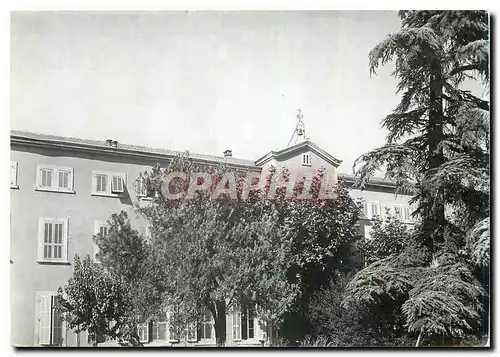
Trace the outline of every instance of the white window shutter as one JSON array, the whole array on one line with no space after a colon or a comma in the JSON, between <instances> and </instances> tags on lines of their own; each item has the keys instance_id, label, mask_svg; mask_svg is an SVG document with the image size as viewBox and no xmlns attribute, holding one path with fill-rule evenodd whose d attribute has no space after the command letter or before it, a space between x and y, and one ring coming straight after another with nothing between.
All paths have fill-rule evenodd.
<instances>
[{"instance_id":1,"label":"white window shutter","mask_svg":"<svg viewBox=\"0 0 500 357\"><path fill-rule=\"evenodd\" d=\"M14 161L11 161L10 170L10 185L13 186L17 186L17 177L18 163Z\"/></svg>"},{"instance_id":2,"label":"white window shutter","mask_svg":"<svg viewBox=\"0 0 500 357\"><path fill-rule=\"evenodd\" d=\"M72 188L71 179L71 171L70 171L66 169L64 170L58 170L58 175L57 173L58 181L58 189L69 190L73 189Z\"/></svg>"},{"instance_id":3,"label":"white window shutter","mask_svg":"<svg viewBox=\"0 0 500 357\"><path fill-rule=\"evenodd\" d=\"M64 186L64 180L65 182L64 178L65 174L63 171L59 171L58 174L58 187L59 189L64 188L67 186Z\"/></svg>"},{"instance_id":4,"label":"white window shutter","mask_svg":"<svg viewBox=\"0 0 500 357\"><path fill-rule=\"evenodd\" d=\"M380 215L380 204L377 202L372 202L371 205L371 212L372 218L373 218Z\"/></svg>"},{"instance_id":5,"label":"white window shutter","mask_svg":"<svg viewBox=\"0 0 500 357\"><path fill-rule=\"evenodd\" d=\"M119 193L123 192L123 181L122 177L118 176L113 176L112 179L112 191L115 192Z\"/></svg>"},{"instance_id":6,"label":"white window shutter","mask_svg":"<svg viewBox=\"0 0 500 357\"><path fill-rule=\"evenodd\" d=\"M98 173L96 174L94 174L94 178L95 182L94 187L95 192L107 192L108 190L108 176L104 174Z\"/></svg>"},{"instance_id":7,"label":"white window shutter","mask_svg":"<svg viewBox=\"0 0 500 357\"><path fill-rule=\"evenodd\" d=\"M39 304L39 315L38 319L39 325L39 344L44 345L50 345L51 325L51 314L52 306L51 304L52 300L50 295L40 295L38 300Z\"/></svg>"},{"instance_id":8,"label":"white window shutter","mask_svg":"<svg viewBox=\"0 0 500 357\"><path fill-rule=\"evenodd\" d=\"M52 340L50 344L60 346L62 343L63 338L62 329L62 320L61 313L59 309L60 305L59 296L52 296L52 306L53 310L52 321Z\"/></svg>"},{"instance_id":9,"label":"white window shutter","mask_svg":"<svg viewBox=\"0 0 500 357\"><path fill-rule=\"evenodd\" d=\"M68 172L68 189L73 190L73 181L74 171L73 169Z\"/></svg>"},{"instance_id":10,"label":"white window shutter","mask_svg":"<svg viewBox=\"0 0 500 357\"><path fill-rule=\"evenodd\" d=\"M45 221L44 219L40 217L39 219L38 238L38 259L43 261L44 257L44 247Z\"/></svg>"},{"instance_id":11,"label":"white window shutter","mask_svg":"<svg viewBox=\"0 0 500 357\"><path fill-rule=\"evenodd\" d=\"M48 188L52 188L53 182L53 170L51 169L43 168L41 171L41 186L44 187Z\"/></svg>"},{"instance_id":12,"label":"white window shutter","mask_svg":"<svg viewBox=\"0 0 500 357\"><path fill-rule=\"evenodd\" d=\"M241 311L238 310L233 312L233 340L240 340L241 338Z\"/></svg>"},{"instance_id":13,"label":"white window shutter","mask_svg":"<svg viewBox=\"0 0 500 357\"><path fill-rule=\"evenodd\" d=\"M410 209L409 207L405 207L404 210L404 220L406 221L410 221L411 219Z\"/></svg>"},{"instance_id":14,"label":"white window shutter","mask_svg":"<svg viewBox=\"0 0 500 357\"><path fill-rule=\"evenodd\" d=\"M64 221L63 230L63 237L62 244L63 242L62 251L62 257L61 255L62 260L67 261L68 259L68 255L69 235L69 219L65 219Z\"/></svg>"},{"instance_id":15,"label":"white window shutter","mask_svg":"<svg viewBox=\"0 0 500 357\"><path fill-rule=\"evenodd\" d=\"M141 175L136 181L136 192L137 196L145 196L145 182L143 177Z\"/></svg>"},{"instance_id":16,"label":"white window shutter","mask_svg":"<svg viewBox=\"0 0 500 357\"><path fill-rule=\"evenodd\" d=\"M400 206L395 205L394 208L395 216L399 219L401 220L403 218L402 215L402 207Z\"/></svg>"}]
</instances>

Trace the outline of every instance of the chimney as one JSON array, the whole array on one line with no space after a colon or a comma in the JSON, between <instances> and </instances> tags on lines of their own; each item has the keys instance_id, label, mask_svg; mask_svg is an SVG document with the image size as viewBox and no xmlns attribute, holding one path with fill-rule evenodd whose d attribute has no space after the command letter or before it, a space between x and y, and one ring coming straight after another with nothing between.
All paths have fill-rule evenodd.
<instances>
[{"instance_id":1,"label":"chimney","mask_svg":"<svg viewBox=\"0 0 500 357\"><path fill-rule=\"evenodd\" d=\"M232 157L232 150L225 150L223 154L224 154L224 157Z\"/></svg>"},{"instance_id":2,"label":"chimney","mask_svg":"<svg viewBox=\"0 0 500 357\"><path fill-rule=\"evenodd\" d=\"M115 140L116 141L112 141L112 145L113 147L117 147L118 142Z\"/></svg>"}]
</instances>

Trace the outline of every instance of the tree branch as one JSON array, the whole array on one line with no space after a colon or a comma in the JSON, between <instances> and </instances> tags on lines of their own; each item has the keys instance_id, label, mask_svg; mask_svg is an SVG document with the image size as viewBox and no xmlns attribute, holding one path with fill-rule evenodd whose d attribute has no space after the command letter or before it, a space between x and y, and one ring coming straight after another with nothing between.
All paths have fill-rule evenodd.
<instances>
[{"instance_id":1,"label":"tree branch","mask_svg":"<svg viewBox=\"0 0 500 357\"><path fill-rule=\"evenodd\" d=\"M450 77L464 71L473 70L481 71L482 70L484 66L483 66L480 64L472 64L468 65L465 65L454 68L448 75Z\"/></svg>"}]
</instances>

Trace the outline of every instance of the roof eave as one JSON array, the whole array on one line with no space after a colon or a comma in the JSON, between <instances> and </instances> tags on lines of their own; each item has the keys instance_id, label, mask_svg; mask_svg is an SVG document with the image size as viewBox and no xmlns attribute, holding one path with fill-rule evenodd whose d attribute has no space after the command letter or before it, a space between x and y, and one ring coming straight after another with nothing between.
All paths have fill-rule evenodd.
<instances>
[{"instance_id":1,"label":"roof eave","mask_svg":"<svg viewBox=\"0 0 500 357\"><path fill-rule=\"evenodd\" d=\"M288 154L307 146L310 150L314 152L323 159L337 168L342 162L342 160L337 159L329 154L325 151L320 148L315 144L309 141L305 141L298 144L281 150L276 152L272 151L262 157L255 162L256 165L263 165L273 159L278 159L284 155Z\"/></svg>"},{"instance_id":2,"label":"roof eave","mask_svg":"<svg viewBox=\"0 0 500 357\"><path fill-rule=\"evenodd\" d=\"M71 143L47 139L34 139L15 135L11 135L11 144L58 149L72 150L82 152L98 153L102 155L119 156L127 156L137 158L145 158L157 160L168 160L174 158L177 154L168 154L152 153L134 150L118 148L97 146L86 144ZM197 163L213 165L224 163L224 161L211 160L207 159L195 158L191 158ZM238 163L226 162L231 166L239 168L254 169L256 170L261 168L254 166L246 165Z\"/></svg>"}]
</instances>

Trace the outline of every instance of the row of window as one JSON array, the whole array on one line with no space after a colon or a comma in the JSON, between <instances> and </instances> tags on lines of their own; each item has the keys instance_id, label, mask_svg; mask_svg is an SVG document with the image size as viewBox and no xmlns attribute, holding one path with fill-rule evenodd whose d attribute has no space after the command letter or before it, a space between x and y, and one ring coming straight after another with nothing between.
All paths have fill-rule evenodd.
<instances>
[{"instance_id":1,"label":"row of window","mask_svg":"<svg viewBox=\"0 0 500 357\"><path fill-rule=\"evenodd\" d=\"M363 207L363 213L368 219L372 219L377 216L382 216L381 203L376 201L372 201L370 202L364 202ZM392 210L397 218L404 222L412 222L411 211L410 207L405 205L396 204L392 205Z\"/></svg>"},{"instance_id":2,"label":"row of window","mask_svg":"<svg viewBox=\"0 0 500 357\"><path fill-rule=\"evenodd\" d=\"M38 241L38 262L68 262L68 218L39 218ZM109 227L106 221L96 221L94 224L94 235L107 236ZM94 243L94 259L98 252L98 248Z\"/></svg>"},{"instance_id":3,"label":"row of window","mask_svg":"<svg viewBox=\"0 0 500 357\"><path fill-rule=\"evenodd\" d=\"M73 168L69 167L40 164L37 167L36 185L34 189L43 191L74 193L74 172ZM96 195L119 196L125 192L126 188L127 177L125 173L111 172L96 170L92 172L92 189L91 193ZM18 163L15 161L11 161L10 176L10 184L11 188L18 188ZM139 197L145 197L145 186L143 182L139 180L136 183L136 192Z\"/></svg>"},{"instance_id":4,"label":"row of window","mask_svg":"<svg viewBox=\"0 0 500 357\"><path fill-rule=\"evenodd\" d=\"M215 335L214 322L212 317L209 313L205 313L200 321L191 323L184 327L180 326L176 323L176 316L175 312L165 312L159 315L158 320L140 326L138 332L141 342L167 341L172 342L180 341L185 334L188 342L207 341L215 341ZM238 309L233 311L230 316L232 327L232 341L238 341L249 340L257 338L255 329L256 323L256 319L253 308L248 308ZM265 338L265 331L260 338Z\"/></svg>"},{"instance_id":5,"label":"row of window","mask_svg":"<svg viewBox=\"0 0 500 357\"><path fill-rule=\"evenodd\" d=\"M175 312L164 312L159 315L158 319L147 324L140 325L137 332L139 336L140 342L145 343L158 341L174 343L180 342L185 335L188 342L215 342L215 335L214 322L211 315L207 313L203 315L201 321L197 322L191 323L184 327L177 323L178 318ZM36 324L36 344L40 345L61 346L63 341L63 326L59 299L56 294L49 292L36 292L37 311ZM256 336L256 320L253 308L244 308L242 309L236 309L232 312L230 317L232 326L232 337L233 341L239 341L255 339L258 337L265 340L267 336L264 330L260 336ZM103 339L98 338L99 344L110 339ZM89 339L88 343L93 342Z\"/></svg>"}]
</instances>

